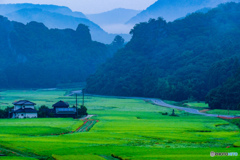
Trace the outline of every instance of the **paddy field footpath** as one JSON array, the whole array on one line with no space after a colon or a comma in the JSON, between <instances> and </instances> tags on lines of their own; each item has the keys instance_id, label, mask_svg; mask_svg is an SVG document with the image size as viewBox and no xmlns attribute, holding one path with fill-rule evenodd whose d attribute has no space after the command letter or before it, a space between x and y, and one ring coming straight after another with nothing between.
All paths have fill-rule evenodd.
<instances>
[{"instance_id":1,"label":"paddy field footpath","mask_svg":"<svg viewBox=\"0 0 240 160\"><path fill-rule=\"evenodd\" d=\"M178 110L174 111L178 116L170 116L172 109L155 105L148 101L137 99L118 98L95 96L85 96L85 104L88 109L88 113L92 115L97 115L90 118L89 121L98 121L86 132L79 132L69 133L76 130L84 124L84 120L67 118L35 119L0 119L0 154L7 155L0 159L46 159L69 160L88 159L92 160L103 159L131 159L135 160L144 159L152 160L161 159L167 160L186 159L239 159L239 156L235 157L210 157L210 151L221 152L236 152L240 153L240 135L238 126L224 120L214 117L209 117L191 114ZM62 90L46 91L41 90L29 91L6 91L0 92L1 104L2 109L6 103L11 104L14 100L27 99L37 103L37 107L44 105L50 107L55 102L59 100L67 101L71 105L75 105L75 97L65 96L66 91ZM169 115L163 115L166 111Z\"/></svg>"}]
</instances>

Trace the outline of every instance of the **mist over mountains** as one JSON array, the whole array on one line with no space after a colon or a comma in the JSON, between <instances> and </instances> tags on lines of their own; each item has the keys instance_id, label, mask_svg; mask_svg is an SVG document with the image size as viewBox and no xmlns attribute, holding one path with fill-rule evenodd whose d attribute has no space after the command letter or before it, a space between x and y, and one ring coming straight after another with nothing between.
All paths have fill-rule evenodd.
<instances>
[{"instance_id":1,"label":"mist over mountains","mask_svg":"<svg viewBox=\"0 0 240 160\"><path fill-rule=\"evenodd\" d=\"M197 10L204 8L215 7L219 4L221 3L232 2L239 2L239 0L190 0L159 0L150 6L145 10L141 12L137 15L125 23L128 24L135 24L141 22L146 22L151 18L158 19L156 18L161 17L167 21L172 21L182 17L184 17L188 14L196 11Z\"/></svg>"},{"instance_id":2,"label":"mist over mountains","mask_svg":"<svg viewBox=\"0 0 240 160\"><path fill-rule=\"evenodd\" d=\"M68 28L73 29L75 30L79 24L83 24L89 27L92 37L93 40L104 43L109 44L111 43L116 35L117 34L109 34L103 30L100 26L87 19L85 15L83 13L79 12L72 12L69 8L60 6L48 5L23 4L2 4L0 7L1 10L0 13L1 14L7 17L11 20L17 21L26 24L32 21L35 21L43 23L49 28L54 28L63 29ZM122 37L127 41L129 41L131 37L129 34L121 34Z\"/></svg>"},{"instance_id":3,"label":"mist over mountains","mask_svg":"<svg viewBox=\"0 0 240 160\"><path fill-rule=\"evenodd\" d=\"M129 32L133 27L133 25L126 25L125 22L126 22L131 18L135 16L142 11L135 10L129 9L119 8L113 10L97 14L90 14L86 15L88 18L89 19L95 23L101 26L102 28L110 33L129 33Z\"/></svg>"}]
</instances>

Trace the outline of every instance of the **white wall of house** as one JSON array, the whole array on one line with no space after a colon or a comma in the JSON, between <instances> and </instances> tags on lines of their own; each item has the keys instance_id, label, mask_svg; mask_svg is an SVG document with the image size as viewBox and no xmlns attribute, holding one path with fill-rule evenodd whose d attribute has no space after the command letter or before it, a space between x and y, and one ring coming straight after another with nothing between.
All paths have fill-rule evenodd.
<instances>
[{"instance_id":1,"label":"white wall of house","mask_svg":"<svg viewBox=\"0 0 240 160\"><path fill-rule=\"evenodd\" d=\"M13 115L13 118L37 118L37 113L16 113L16 115Z\"/></svg>"},{"instance_id":2,"label":"white wall of house","mask_svg":"<svg viewBox=\"0 0 240 160\"><path fill-rule=\"evenodd\" d=\"M30 108L34 109L34 106L32 105L15 105L14 107L14 111L19 110L17 109L23 108L23 106L26 108Z\"/></svg>"}]
</instances>

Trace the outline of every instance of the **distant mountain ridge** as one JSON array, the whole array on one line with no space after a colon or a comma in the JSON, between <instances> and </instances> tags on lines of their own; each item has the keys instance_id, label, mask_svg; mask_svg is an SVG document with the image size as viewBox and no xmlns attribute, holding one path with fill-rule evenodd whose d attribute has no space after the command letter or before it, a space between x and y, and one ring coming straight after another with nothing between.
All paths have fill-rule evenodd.
<instances>
[{"instance_id":1,"label":"distant mountain ridge","mask_svg":"<svg viewBox=\"0 0 240 160\"><path fill-rule=\"evenodd\" d=\"M98 35L107 36L109 35L102 29L97 25L89 20L84 18L79 18L71 16L61 14L53 12L51 12L37 8L26 8L19 10L18 10L12 13L6 14L6 16L10 19L8 20L18 21L22 23L26 24L32 21L40 22L45 24L48 28L52 28L65 29L67 28L76 29L79 24L84 24L90 28L93 40L100 41L101 43L102 39Z\"/></svg>"},{"instance_id":2,"label":"distant mountain ridge","mask_svg":"<svg viewBox=\"0 0 240 160\"><path fill-rule=\"evenodd\" d=\"M86 16L81 12L73 12L70 8L63 6L50 5L36 4L27 3L23 3L21 4L0 4L0 13L1 15L5 15L16 11L18 10L25 9L36 8L41 9L46 11L51 12L57 13L65 15L72 16L80 18L86 18Z\"/></svg>"},{"instance_id":3,"label":"distant mountain ridge","mask_svg":"<svg viewBox=\"0 0 240 160\"><path fill-rule=\"evenodd\" d=\"M109 34L106 32L99 26L86 18L86 17L83 13L79 12L72 12L69 8L61 6L49 5L45 5L25 4L4 4L0 5L0 14L1 14L7 17L11 20L20 22L26 24L32 21L40 22L45 24L48 28L54 28L63 29L68 28L73 29L75 30L79 24L83 24L89 27L92 37L93 40L107 44L109 44L113 41L116 34ZM121 34L121 36L126 40L124 41L129 41L131 37L130 35Z\"/></svg>"},{"instance_id":4,"label":"distant mountain ridge","mask_svg":"<svg viewBox=\"0 0 240 160\"><path fill-rule=\"evenodd\" d=\"M138 10L126 9L122 8L119 8L109 11L97 14L87 14L86 16L92 21L100 25L113 24L123 24L128 20L134 16L135 16L142 11Z\"/></svg>"},{"instance_id":5,"label":"distant mountain ridge","mask_svg":"<svg viewBox=\"0 0 240 160\"><path fill-rule=\"evenodd\" d=\"M150 6L145 10L141 12L137 15L125 23L128 24L135 24L141 22L147 22L150 18L157 19L158 17L162 17L164 19L168 21L172 21L182 17L184 17L188 14L196 11L203 8L216 7L218 4L232 1L237 2L239 2L239 0L190 0L159 0Z\"/></svg>"},{"instance_id":6,"label":"distant mountain ridge","mask_svg":"<svg viewBox=\"0 0 240 160\"><path fill-rule=\"evenodd\" d=\"M101 28L100 27L89 20L84 18L79 18L61 14L59 13L53 12L49 12L49 11L37 8L24 8L8 14L6 14L9 20L16 20L26 24L32 21L35 21L43 23L48 27L51 28L57 28L61 29L70 28L74 28L73 26L77 26L75 28L75 30L79 23L85 24L91 28L94 27L100 29L101 31Z\"/></svg>"}]
</instances>

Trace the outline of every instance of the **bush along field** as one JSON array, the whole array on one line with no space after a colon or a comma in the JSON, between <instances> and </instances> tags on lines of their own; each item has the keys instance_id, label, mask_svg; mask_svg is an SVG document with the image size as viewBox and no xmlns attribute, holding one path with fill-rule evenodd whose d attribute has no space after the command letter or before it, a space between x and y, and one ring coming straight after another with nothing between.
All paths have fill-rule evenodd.
<instances>
[{"instance_id":1,"label":"bush along field","mask_svg":"<svg viewBox=\"0 0 240 160\"><path fill-rule=\"evenodd\" d=\"M108 97L86 96L85 106L87 106L89 115L95 115L87 120L81 120L68 118L30 119L0 119L0 155L6 155L0 157L0 159L34 159L81 160L101 160L105 159L110 160L116 159L147 160L165 159L167 160L180 159L184 160L189 159L239 159L239 157L228 157L224 156L220 157L211 157L209 152L236 152L240 153L240 136L238 122L227 121L217 118L194 115L177 110L174 111L175 116L171 116L173 111L172 109L154 105L147 101L136 99L112 98ZM65 101L72 101L74 97L65 97ZM61 91L55 97L64 97ZM30 99L34 102L34 96Z\"/></svg>"}]
</instances>

